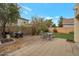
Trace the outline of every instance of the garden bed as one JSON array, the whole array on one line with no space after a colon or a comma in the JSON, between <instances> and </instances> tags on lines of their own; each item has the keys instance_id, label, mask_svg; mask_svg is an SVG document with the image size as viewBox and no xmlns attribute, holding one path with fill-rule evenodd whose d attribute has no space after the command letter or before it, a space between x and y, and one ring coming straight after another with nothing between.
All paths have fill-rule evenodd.
<instances>
[{"instance_id":1,"label":"garden bed","mask_svg":"<svg viewBox=\"0 0 79 59\"><path fill-rule=\"evenodd\" d=\"M13 41L13 39L5 39L1 40L1 43L5 43Z\"/></svg>"},{"instance_id":2,"label":"garden bed","mask_svg":"<svg viewBox=\"0 0 79 59\"><path fill-rule=\"evenodd\" d=\"M13 39L3 39L1 40L0 41L0 45L4 45L13 43L14 42L16 41Z\"/></svg>"}]
</instances>

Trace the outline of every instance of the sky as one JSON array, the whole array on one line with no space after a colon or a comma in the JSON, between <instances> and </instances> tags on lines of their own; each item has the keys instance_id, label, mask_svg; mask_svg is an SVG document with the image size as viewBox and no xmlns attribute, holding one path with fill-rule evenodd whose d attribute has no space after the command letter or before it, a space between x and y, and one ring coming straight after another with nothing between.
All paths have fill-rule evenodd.
<instances>
[{"instance_id":1,"label":"sky","mask_svg":"<svg viewBox=\"0 0 79 59\"><path fill-rule=\"evenodd\" d=\"M32 16L37 16L44 17L48 19L52 19L53 23L55 23L57 26L60 16L63 16L65 18L73 18L74 16L74 9L73 11L74 7L74 3L19 3L18 5L21 7L19 11L22 18L29 19L30 21Z\"/></svg>"}]
</instances>

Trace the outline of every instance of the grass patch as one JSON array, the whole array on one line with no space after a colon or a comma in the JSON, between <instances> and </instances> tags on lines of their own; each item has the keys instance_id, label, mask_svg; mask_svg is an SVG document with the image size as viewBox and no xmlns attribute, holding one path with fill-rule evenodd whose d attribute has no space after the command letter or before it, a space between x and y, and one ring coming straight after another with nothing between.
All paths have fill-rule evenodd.
<instances>
[{"instance_id":1,"label":"grass patch","mask_svg":"<svg viewBox=\"0 0 79 59\"><path fill-rule=\"evenodd\" d=\"M74 34L72 33L67 34L59 33L54 33L56 38L68 39L74 40L72 39L74 39Z\"/></svg>"}]
</instances>

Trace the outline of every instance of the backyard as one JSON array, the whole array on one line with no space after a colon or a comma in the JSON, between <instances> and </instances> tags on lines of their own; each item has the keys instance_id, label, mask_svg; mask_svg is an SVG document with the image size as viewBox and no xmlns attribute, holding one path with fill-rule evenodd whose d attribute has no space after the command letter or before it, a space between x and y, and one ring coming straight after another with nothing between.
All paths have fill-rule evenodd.
<instances>
[{"instance_id":1,"label":"backyard","mask_svg":"<svg viewBox=\"0 0 79 59\"><path fill-rule=\"evenodd\" d=\"M11 56L16 55L21 56L19 55L23 56L21 55L26 56L27 55L31 56L35 55L33 56L37 55L40 56L38 55L42 56L45 55L43 56L50 55L48 56L55 55L79 55L78 48L75 43L71 42L67 42L66 39L73 39L73 37L74 37L72 33L68 34L56 33L54 33L55 37L50 40L52 41L44 39L39 35L27 35L22 38L16 39L16 42L12 43L4 44L0 46L0 55L13 55Z\"/></svg>"},{"instance_id":2,"label":"backyard","mask_svg":"<svg viewBox=\"0 0 79 59\"><path fill-rule=\"evenodd\" d=\"M24 36L24 37L20 39L16 39L18 40L14 43L1 46L0 47L0 54L2 55L17 56L50 56L59 55L57 56L62 55L67 56L65 55L69 56L72 55L70 56L75 55L79 55L79 53L78 49L79 49L76 44L71 42L67 42L66 40L59 38L52 38L52 40L51 41L42 39L39 35L36 35L32 36Z\"/></svg>"},{"instance_id":3,"label":"backyard","mask_svg":"<svg viewBox=\"0 0 79 59\"><path fill-rule=\"evenodd\" d=\"M60 15L61 16L57 18L59 19L58 21L58 25L54 23L55 18L54 20L53 17L46 17L35 15L36 16L31 15L30 18L29 17L28 20L26 15L24 19L20 13L21 12L20 10L24 11L22 10L24 9L22 5L21 7L22 4L12 4L14 3L8 4L3 3L1 4L0 5L0 26L1 24L0 31L0 55L5 56L5 55L12 56L18 56L16 55L21 56L19 55L24 56L44 56L48 55L46 56L61 55L79 55L78 46L77 47L76 43L72 42L74 41L74 33L69 31L70 32L67 34L63 32L64 33L60 33L55 29L58 28L66 28L63 30L67 30L65 29L68 28L68 30L70 30L69 26L70 28L71 26L74 31L73 27L74 27L73 25L75 23L72 22L73 24L71 24L71 23L72 20L74 20L73 18L71 21L66 20L67 21L69 22L66 23L70 22L69 24L63 24L63 22L65 19ZM53 29L51 33L49 30L49 28L54 28L54 31ZM67 27L63 27L63 26L67 26ZM39 8L42 9L44 8ZM28 9L27 7L26 9ZM40 13L42 13L41 11ZM37 12L37 9L36 10ZM45 9L44 10L45 12ZM68 42L69 41L71 42Z\"/></svg>"}]
</instances>

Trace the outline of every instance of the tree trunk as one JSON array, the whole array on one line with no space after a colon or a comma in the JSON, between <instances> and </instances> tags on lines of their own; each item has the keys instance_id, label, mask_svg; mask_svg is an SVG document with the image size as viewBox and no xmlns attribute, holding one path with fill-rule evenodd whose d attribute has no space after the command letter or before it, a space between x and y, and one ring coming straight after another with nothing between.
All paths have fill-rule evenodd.
<instances>
[{"instance_id":1,"label":"tree trunk","mask_svg":"<svg viewBox=\"0 0 79 59\"><path fill-rule=\"evenodd\" d=\"M2 38L6 38L5 30L6 24L6 22L4 22L2 26Z\"/></svg>"}]
</instances>

